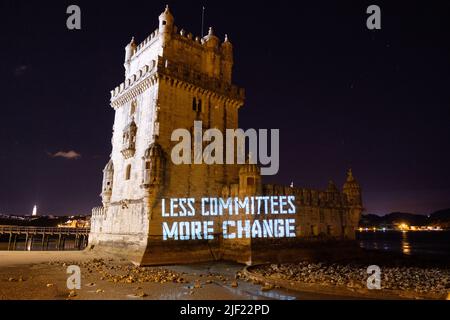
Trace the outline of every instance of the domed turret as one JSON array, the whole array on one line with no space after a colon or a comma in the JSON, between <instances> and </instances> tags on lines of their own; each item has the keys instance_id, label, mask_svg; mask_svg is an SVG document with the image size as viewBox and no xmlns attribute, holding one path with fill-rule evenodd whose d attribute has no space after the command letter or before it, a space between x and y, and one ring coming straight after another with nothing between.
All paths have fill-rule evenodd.
<instances>
[{"instance_id":1,"label":"domed turret","mask_svg":"<svg viewBox=\"0 0 450 320\"><path fill-rule=\"evenodd\" d=\"M164 154L163 150L160 145L156 141L149 146L144 153L143 160L143 177L142 186L145 188L149 188L161 184L163 179L164 167Z\"/></svg>"},{"instance_id":2,"label":"domed turret","mask_svg":"<svg viewBox=\"0 0 450 320\"><path fill-rule=\"evenodd\" d=\"M133 118L131 122L128 126L126 126L123 132L123 140L121 153L122 153L125 159L128 159L134 156L136 148L136 142L137 126Z\"/></svg>"},{"instance_id":3,"label":"domed turret","mask_svg":"<svg viewBox=\"0 0 450 320\"><path fill-rule=\"evenodd\" d=\"M136 52L137 46L134 40L134 37L133 37L130 42L125 48L125 57L124 61L125 75L126 77L128 75L130 68L130 62L133 56Z\"/></svg>"},{"instance_id":4,"label":"domed turret","mask_svg":"<svg viewBox=\"0 0 450 320\"><path fill-rule=\"evenodd\" d=\"M125 63L127 63L129 62L136 51L137 45L136 45L134 37L133 36L130 42L125 48Z\"/></svg>"},{"instance_id":5,"label":"domed turret","mask_svg":"<svg viewBox=\"0 0 450 320\"><path fill-rule=\"evenodd\" d=\"M228 35L225 35L225 39L223 43L221 45L221 50L225 58L233 59L233 46L229 40L228 37Z\"/></svg>"},{"instance_id":6,"label":"domed turret","mask_svg":"<svg viewBox=\"0 0 450 320\"><path fill-rule=\"evenodd\" d=\"M208 35L203 38L204 42L208 48L218 48L219 44L220 41L218 37L214 35L214 32L212 27L210 27L209 30Z\"/></svg>"},{"instance_id":7,"label":"domed turret","mask_svg":"<svg viewBox=\"0 0 450 320\"><path fill-rule=\"evenodd\" d=\"M174 24L174 18L169 9L168 5L167 5L164 12L160 14L159 19L159 32L161 35L164 43L170 40L172 32L173 32Z\"/></svg>"},{"instance_id":8,"label":"domed turret","mask_svg":"<svg viewBox=\"0 0 450 320\"><path fill-rule=\"evenodd\" d=\"M348 200L350 204L355 205L361 205L362 202L361 197L361 189L359 184L355 179L353 176L352 169L349 169L347 173L347 179L343 186L343 193L346 195Z\"/></svg>"},{"instance_id":9,"label":"domed turret","mask_svg":"<svg viewBox=\"0 0 450 320\"><path fill-rule=\"evenodd\" d=\"M327 191L327 192L331 192L336 193L334 192L339 192L334 182L335 181L330 180L328 184Z\"/></svg>"},{"instance_id":10,"label":"domed turret","mask_svg":"<svg viewBox=\"0 0 450 320\"><path fill-rule=\"evenodd\" d=\"M227 35L225 35L225 39L223 43L221 45L221 54L223 58L222 60L221 69L222 67L221 73L223 80L231 85L232 79L233 55L233 47L229 40Z\"/></svg>"},{"instance_id":11,"label":"domed turret","mask_svg":"<svg viewBox=\"0 0 450 320\"><path fill-rule=\"evenodd\" d=\"M103 205L106 206L110 203L110 201L112 193L113 184L114 168L112 160L110 160L105 167L103 171L102 193L101 194Z\"/></svg>"}]
</instances>

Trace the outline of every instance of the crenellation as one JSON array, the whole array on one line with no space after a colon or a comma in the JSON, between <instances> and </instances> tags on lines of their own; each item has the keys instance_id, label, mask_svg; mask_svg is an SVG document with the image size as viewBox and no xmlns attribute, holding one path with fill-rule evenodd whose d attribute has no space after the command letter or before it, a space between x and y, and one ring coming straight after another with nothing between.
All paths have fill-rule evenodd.
<instances>
[{"instance_id":1,"label":"crenellation","mask_svg":"<svg viewBox=\"0 0 450 320\"><path fill-rule=\"evenodd\" d=\"M111 92L111 105L115 108L127 102L129 99L120 99L131 91L135 92L130 95L134 98L136 95L136 91L142 90L142 87L154 84L160 78L168 80L174 85L178 86L195 87L199 90L210 91L210 94L216 94L241 103L245 98L245 90L234 85L229 85L219 81L204 74L198 73L181 64L172 62L166 63L170 61L159 56L157 62L153 61L152 65L146 65L135 74L132 75Z\"/></svg>"}]
</instances>

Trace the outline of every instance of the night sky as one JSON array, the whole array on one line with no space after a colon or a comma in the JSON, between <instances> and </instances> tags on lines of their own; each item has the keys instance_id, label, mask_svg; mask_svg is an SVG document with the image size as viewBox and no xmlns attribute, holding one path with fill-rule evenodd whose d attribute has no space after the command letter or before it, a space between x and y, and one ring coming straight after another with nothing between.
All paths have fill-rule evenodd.
<instances>
[{"instance_id":1,"label":"night sky","mask_svg":"<svg viewBox=\"0 0 450 320\"><path fill-rule=\"evenodd\" d=\"M378 1L271 1L94 1L2 1L0 7L1 16L0 85L1 90L0 163L0 213L30 214L35 202L41 214L88 214L91 208L100 204L102 170L109 158L114 113L109 104L110 90L123 81L124 48L133 35L140 42L157 28L157 18L167 2L175 18L175 24L196 35L200 34L202 5L206 6L205 30L211 25L222 40L226 32L235 48L234 82L246 89L246 102L240 113L240 128L279 128L281 137L280 170L277 176L265 177L263 181L324 189L331 178L341 187L350 166L361 185L366 213L384 214L394 211L425 213L450 207L450 9L446 2ZM82 31L69 31L66 27L66 8L71 4L80 5L82 13ZM382 14L382 29L374 31L366 29L366 7L371 4L379 4Z\"/></svg>"}]
</instances>

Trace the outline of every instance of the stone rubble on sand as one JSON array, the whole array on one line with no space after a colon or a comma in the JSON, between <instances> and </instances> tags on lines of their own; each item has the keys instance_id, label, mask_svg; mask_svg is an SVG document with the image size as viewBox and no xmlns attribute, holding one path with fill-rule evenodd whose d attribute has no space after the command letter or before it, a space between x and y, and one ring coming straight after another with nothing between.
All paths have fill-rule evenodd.
<instances>
[{"instance_id":1,"label":"stone rubble on sand","mask_svg":"<svg viewBox=\"0 0 450 320\"><path fill-rule=\"evenodd\" d=\"M345 286L349 288L356 289L366 288L368 275L367 272L367 266L361 266L349 264L338 264L334 263L330 264L322 263L301 262L299 263L273 264L256 267L251 271L262 276L273 279L277 279L303 283L332 285L335 286ZM446 268L429 268L409 267L403 266L401 267L381 267L381 289L396 290L406 290L418 293L429 293L447 295L450 289L450 269Z\"/></svg>"},{"instance_id":2,"label":"stone rubble on sand","mask_svg":"<svg viewBox=\"0 0 450 320\"><path fill-rule=\"evenodd\" d=\"M73 265L77 265L86 269L88 273L96 272L101 276L99 280L104 280L116 283L125 283L129 284L134 283L143 283L147 282L162 283L170 282L179 283L186 283L186 281L181 274L161 268L142 267L125 264L111 265L103 259L95 259L85 262L75 262L77 261L55 263L53 264L62 266ZM93 286L96 284L92 283L87 286Z\"/></svg>"}]
</instances>

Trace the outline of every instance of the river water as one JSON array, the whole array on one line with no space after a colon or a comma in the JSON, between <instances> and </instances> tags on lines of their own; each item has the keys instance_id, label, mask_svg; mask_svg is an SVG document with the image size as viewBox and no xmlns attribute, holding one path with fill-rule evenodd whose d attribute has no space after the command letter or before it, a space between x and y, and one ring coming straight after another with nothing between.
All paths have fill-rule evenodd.
<instances>
[{"instance_id":1,"label":"river water","mask_svg":"<svg viewBox=\"0 0 450 320\"><path fill-rule=\"evenodd\" d=\"M370 250L386 251L403 253L405 255L412 255L450 257L450 231L417 231L411 232L389 231L364 231L362 232L357 232L357 240L360 246L365 249ZM76 250L74 239L67 239L65 243L65 250ZM7 250L8 246L8 237L4 236L0 238L0 250ZM57 250L57 239L51 239L49 243L48 250L52 251ZM25 248L23 238L22 241L17 241L16 250L30 250L31 248ZM33 243L32 251L38 251L42 250L41 242L38 240Z\"/></svg>"},{"instance_id":2,"label":"river water","mask_svg":"<svg viewBox=\"0 0 450 320\"><path fill-rule=\"evenodd\" d=\"M408 256L425 256L448 257L450 256L450 231L411 231L407 232L397 231L363 231L361 232L357 232L357 240L362 248L369 250L386 251L401 253Z\"/></svg>"}]
</instances>

